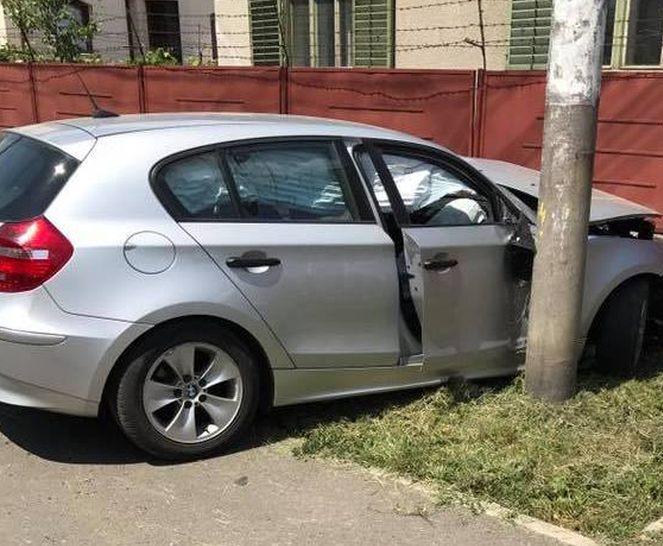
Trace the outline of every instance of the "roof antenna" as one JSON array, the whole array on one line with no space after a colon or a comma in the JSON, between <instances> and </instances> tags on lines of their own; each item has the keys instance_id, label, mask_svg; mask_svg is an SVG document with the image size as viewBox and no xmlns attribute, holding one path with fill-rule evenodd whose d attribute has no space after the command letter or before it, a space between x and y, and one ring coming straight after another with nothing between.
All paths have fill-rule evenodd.
<instances>
[{"instance_id":1,"label":"roof antenna","mask_svg":"<svg viewBox=\"0 0 663 546\"><path fill-rule=\"evenodd\" d=\"M80 81L86 93L88 98L92 105L93 109L92 117L96 119L118 117L120 116L118 114L111 111L105 110L100 108L95 99L93 95L88 88L79 72L76 72L76 75Z\"/></svg>"}]
</instances>

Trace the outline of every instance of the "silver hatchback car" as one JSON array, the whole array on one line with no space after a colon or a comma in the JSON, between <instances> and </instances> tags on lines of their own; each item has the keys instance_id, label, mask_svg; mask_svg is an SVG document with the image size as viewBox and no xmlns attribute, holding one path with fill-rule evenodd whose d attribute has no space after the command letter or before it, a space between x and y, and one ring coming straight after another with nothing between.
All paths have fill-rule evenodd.
<instances>
[{"instance_id":1,"label":"silver hatchback car","mask_svg":"<svg viewBox=\"0 0 663 546\"><path fill-rule=\"evenodd\" d=\"M6 131L0 141L0 402L94 417L106 404L127 436L144 450L163 458L197 457L233 442L250 424L259 408L438 384L452 376L475 378L514 374L523 363L538 185L536 172L497 161L465 159L435 145L404 134L363 125L308 118L255 115L186 114L67 120ZM605 369L631 374L637 365L648 318L658 320L663 246L653 240L653 210L595 191L592 211L583 316L577 354L590 349Z\"/></svg>"}]
</instances>

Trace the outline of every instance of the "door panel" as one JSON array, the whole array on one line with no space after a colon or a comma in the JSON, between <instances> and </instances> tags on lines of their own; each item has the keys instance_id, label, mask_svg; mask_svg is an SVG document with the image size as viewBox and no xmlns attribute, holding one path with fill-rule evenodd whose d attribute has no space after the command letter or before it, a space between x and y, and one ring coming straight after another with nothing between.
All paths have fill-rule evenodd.
<instances>
[{"instance_id":1,"label":"door panel","mask_svg":"<svg viewBox=\"0 0 663 546\"><path fill-rule=\"evenodd\" d=\"M439 228L404 228L404 245L413 298L422 322L424 360L427 365L459 373L475 368L509 365L513 363L513 353L519 334L518 315L513 308L513 284L506 269L506 247L514 228L498 225L485 225Z\"/></svg>"},{"instance_id":2,"label":"door panel","mask_svg":"<svg viewBox=\"0 0 663 546\"><path fill-rule=\"evenodd\" d=\"M399 306L398 280L393 242L375 221L364 191L341 140L296 138L259 140L186 155L163 166L156 175L156 190L166 207L180 224L207 252L225 274L247 298L283 345L297 366L302 368L333 367L393 366L399 362L398 310Z\"/></svg>"},{"instance_id":3,"label":"door panel","mask_svg":"<svg viewBox=\"0 0 663 546\"><path fill-rule=\"evenodd\" d=\"M514 351L521 341L524 312L526 306L528 289L514 277L507 250L516 226L502 224L501 196L489 182L459 158L444 153L414 146L374 143L366 149L375 168L367 176L383 211L388 200L388 210L393 210L399 222L403 236L403 248L411 298L421 323L424 364L447 375L482 375L517 366ZM366 170L364 155L362 169Z\"/></svg>"},{"instance_id":4,"label":"door panel","mask_svg":"<svg viewBox=\"0 0 663 546\"><path fill-rule=\"evenodd\" d=\"M205 248L217 264L244 294L262 316L289 353L298 368L327 367L389 366L398 364L399 356L398 320L399 315L398 284L393 243L377 224L340 224L336 225L289 223L183 223L183 227ZM228 261L234 258L270 258L281 261L278 265L251 267L229 267Z\"/></svg>"}]
</instances>

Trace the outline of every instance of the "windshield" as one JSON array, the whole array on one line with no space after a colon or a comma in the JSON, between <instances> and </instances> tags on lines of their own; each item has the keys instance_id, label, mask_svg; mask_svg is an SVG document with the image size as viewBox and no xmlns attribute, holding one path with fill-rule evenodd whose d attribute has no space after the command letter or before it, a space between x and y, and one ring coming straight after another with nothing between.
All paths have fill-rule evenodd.
<instances>
[{"instance_id":1,"label":"windshield","mask_svg":"<svg viewBox=\"0 0 663 546\"><path fill-rule=\"evenodd\" d=\"M0 222L22 221L42 215L65 184L78 165L78 161L62 152L38 141L10 133L0 136Z\"/></svg>"}]
</instances>

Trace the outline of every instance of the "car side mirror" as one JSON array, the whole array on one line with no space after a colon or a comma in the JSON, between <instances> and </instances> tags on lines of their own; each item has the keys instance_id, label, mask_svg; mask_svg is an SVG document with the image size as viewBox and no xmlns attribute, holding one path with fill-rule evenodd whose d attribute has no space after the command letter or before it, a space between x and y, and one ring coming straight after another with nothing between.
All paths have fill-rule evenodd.
<instances>
[{"instance_id":1,"label":"car side mirror","mask_svg":"<svg viewBox=\"0 0 663 546\"><path fill-rule=\"evenodd\" d=\"M525 249L535 254L536 252L536 243L531 230L531 223L523 213L520 213L519 217L514 227L514 231L509 241L509 245Z\"/></svg>"},{"instance_id":2,"label":"car side mirror","mask_svg":"<svg viewBox=\"0 0 663 546\"><path fill-rule=\"evenodd\" d=\"M527 281L531 280L532 274L534 257L536 253L536 245L531 229L531 224L527 218L521 213L517 222L514 226L513 232L506 247L506 267L508 271L514 279Z\"/></svg>"}]
</instances>

